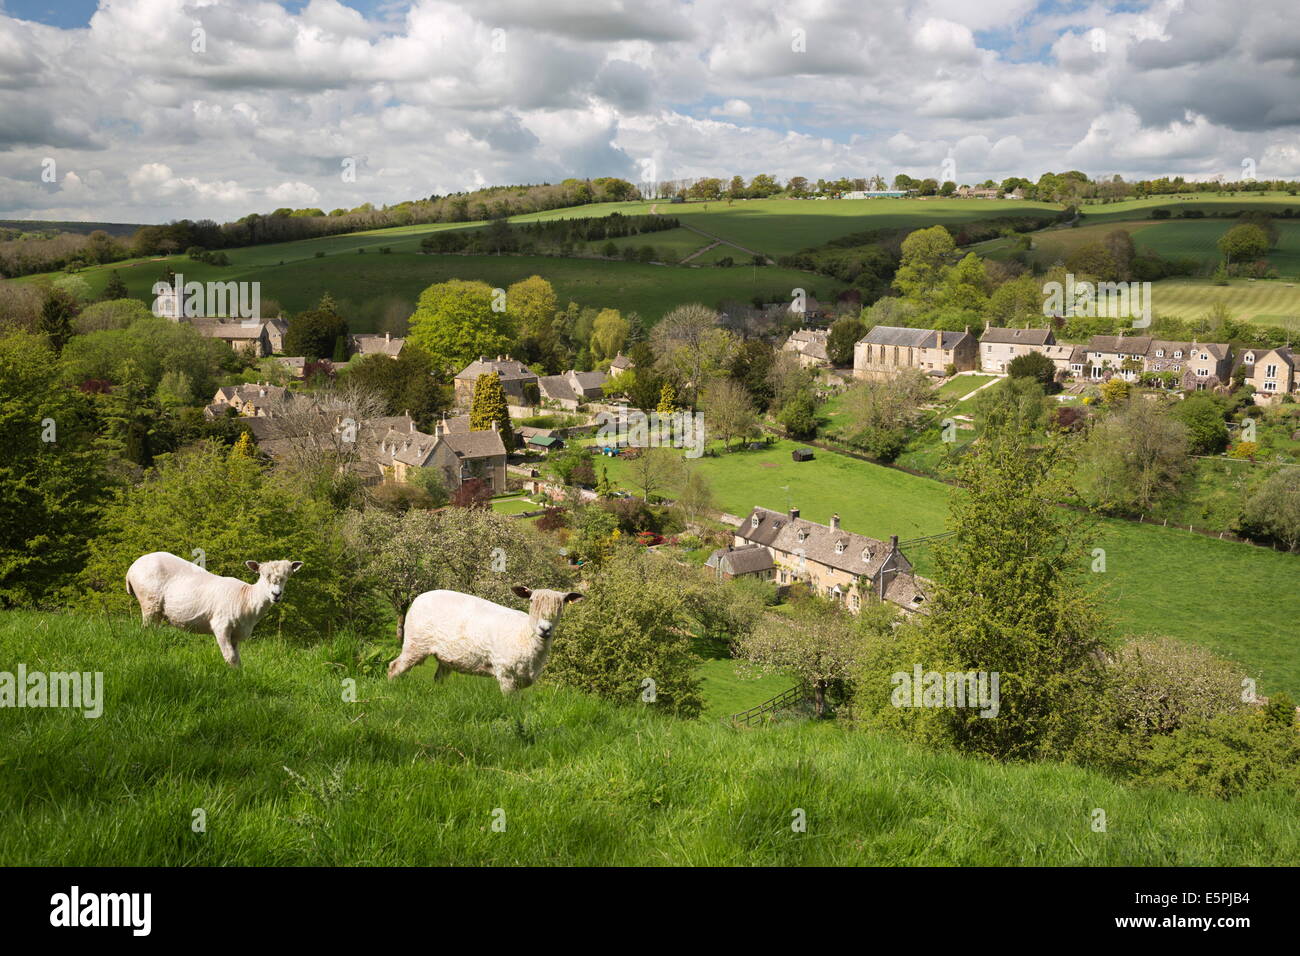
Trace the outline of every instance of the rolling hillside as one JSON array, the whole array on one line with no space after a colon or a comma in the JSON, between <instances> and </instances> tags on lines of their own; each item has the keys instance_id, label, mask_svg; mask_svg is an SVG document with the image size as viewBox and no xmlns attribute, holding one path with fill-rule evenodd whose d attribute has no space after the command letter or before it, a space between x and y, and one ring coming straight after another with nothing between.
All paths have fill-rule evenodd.
<instances>
[{"instance_id":1,"label":"rolling hillside","mask_svg":"<svg viewBox=\"0 0 1300 956\"><path fill-rule=\"evenodd\" d=\"M97 720L68 709L0 709L0 735L8 742L0 761L0 865L94 866L401 865L1290 865L1300 853L1300 828L1292 796L1271 791L1227 802L1127 786L1092 772L1048 763L1008 765L930 752L887 738L806 721L740 732L709 719L689 722L659 716L641 704L618 706L545 684L505 699L490 680L454 677L438 684L415 674L394 683L335 664L339 652L292 649L266 634L247 644L243 671L229 671L208 639L166 629L144 630L132 619L1 612L0 639L7 666L103 672L105 700ZM1107 832L1092 831L1094 807L1106 808ZM356 679L355 703L341 693L345 678ZM803 833L790 826L798 809L808 823Z\"/></svg>"}]
</instances>

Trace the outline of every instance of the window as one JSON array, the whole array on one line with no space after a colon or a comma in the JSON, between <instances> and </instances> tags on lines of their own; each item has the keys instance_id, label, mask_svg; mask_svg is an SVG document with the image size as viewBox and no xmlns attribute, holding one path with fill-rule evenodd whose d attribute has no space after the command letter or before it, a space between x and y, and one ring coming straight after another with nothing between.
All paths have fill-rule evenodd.
<instances>
[{"instance_id":1,"label":"window","mask_svg":"<svg viewBox=\"0 0 1300 956\"><path fill-rule=\"evenodd\" d=\"M1156 352L1156 356L1159 358L1163 358L1165 353L1165 349L1158 349Z\"/></svg>"},{"instance_id":2,"label":"window","mask_svg":"<svg viewBox=\"0 0 1300 956\"><path fill-rule=\"evenodd\" d=\"M864 563L870 561L871 557L871 551L869 547L865 547L862 552L861 558Z\"/></svg>"},{"instance_id":3,"label":"window","mask_svg":"<svg viewBox=\"0 0 1300 956\"><path fill-rule=\"evenodd\" d=\"M759 517L756 513L751 516L751 528L757 528L759 523Z\"/></svg>"},{"instance_id":4,"label":"window","mask_svg":"<svg viewBox=\"0 0 1300 956\"><path fill-rule=\"evenodd\" d=\"M1181 359L1183 356L1183 350L1175 350L1172 356L1176 359Z\"/></svg>"},{"instance_id":5,"label":"window","mask_svg":"<svg viewBox=\"0 0 1300 956\"><path fill-rule=\"evenodd\" d=\"M839 540L836 544L835 550L837 554L843 554L845 550L846 545L844 540Z\"/></svg>"},{"instance_id":6,"label":"window","mask_svg":"<svg viewBox=\"0 0 1300 956\"><path fill-rule=\"evenodd\" d=\"M986 345L986 353L992 353L993 351L993 346L991 345Z\"/></svg>"},{"instance_id":7,"label":"window","mask_svg":"<svg viewBox=\"0 0 1300 956\"><path fill-rule=\"evenodd\" d=\"M1196 373L1198 377L1205 377L1209 375L1209 370L1203 367L1196 369Z\"/></svg>"},{"instance_id":8,"label":"window","mask_svg":"<svg viewBox=\"0 0 1300 956\"><path fill-rule=\"evenodd\" d=\"M1254 364L1255 360L1254 352L1247 352L1243 357L1243 364Z\"/></svg>"},{"instance_id":9,"label":"window","mask_svg":"<svg viewBox=\"0 0 1300 956\"><path fill-rule=\"evenodd\" d=\"M1277 365L1273 364L1270 364L1265 367L1265 374L1267 378L1275 378L1277 374Z\"/></svg>"}]
</instances>

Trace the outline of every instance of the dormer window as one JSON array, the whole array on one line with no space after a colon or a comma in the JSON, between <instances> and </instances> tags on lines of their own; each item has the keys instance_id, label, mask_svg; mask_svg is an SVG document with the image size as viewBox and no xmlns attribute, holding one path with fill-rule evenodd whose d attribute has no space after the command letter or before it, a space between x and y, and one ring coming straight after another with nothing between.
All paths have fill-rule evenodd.
<instances>
[{"instance_id":1,"label":"dormer window","mask_svg":"<svg viewBox=\"0 0 1300 956\"><path fill-rule=\"evenodd\" d=\"M1161 349L1157 349L1156 354L1157 358L1163 358L1165 354L1165 350Z\"/></svg>"},{"instance_id":2,"label":"dormer window","mask_svg":"<svg viewBox=\"0 0 1300 956\"><path fill-rule=\"evenodd\" d=\"M1173 355L1174 358L1179 359L1183 358L1183 354L1182 350L1176 350Z\"/></svg>"},{"instance_id":3,"label":"dormer window","mask_svg":"<svg viewBox=\"0 0 1300 956\"><path fill-rule=\"evenodd\" d=\"M844 540L839 540L836 544L835 550L837 554L843 554L846 548L846 544Z\"/></svg>"},{"instance_id":4,"label":"dormer window","mask_svg":"<svg viewBox=\"0 0 1300 956\"><path fill-rule=\"evenodd\" d=\"M800 529L797 536L800 543L805 542L808 536L808 532L804 529Z\"/></svg>"},{"instance_id":5,"label":"dormer window","mask_svg":"<svg viewBox=\"0 0 1300 956\"><path fill-rule=\"evenodd\" d=\"M1243 364L1253 364L1255 361L1255 356L1253 352L1249 352L1244 355L1243 360Z\"/></svg>"},{"instance_id":6,"label":"dormer window","mask_svg":"<svg viewBox=\"0 0 1300 956\"><path fill-rule=\"evenodd\" d=\"M862 561L865 563L869 562L871 559L871 551L869 547L864 547L861 556Z\"/></svg>"},{"instance_id":7,"label":"dormer window","mask_svg":"<svg viewBox=\"0 0 1300 956\"><path fill-rule=\"evenodd\" d=\"M757 513L756 513L751 516L751 528L757 528L759 524L759 517Z\"/></svg>"}]
</instances>

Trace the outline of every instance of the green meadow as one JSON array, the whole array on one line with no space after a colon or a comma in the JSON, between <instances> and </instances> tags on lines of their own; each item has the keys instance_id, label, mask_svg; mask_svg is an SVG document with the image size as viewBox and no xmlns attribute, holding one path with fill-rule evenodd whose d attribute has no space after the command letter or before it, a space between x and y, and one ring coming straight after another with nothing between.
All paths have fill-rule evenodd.
<instances>
[{"instance_id":1,"label":"green meadow","mask_svg":"<svg viewBox=\"0 0 1300 956\"><path fill-rule=\"evenodd\" d=\"M544 683L507 699L492 681L454 676L437 684L414 673L396 682L348 668L347 646L293 649L269 634L246 645L241 672L224 666L210 638L139 626L134 620L0 611L0 666L58 671L103 672L103 715L87 720L79 710L0 708L0 865L162 866L585 865L1290 865L1300 853L1300 825L1291 796L1273 790L1228 801L1129 786L1084 769L1053 764L1002 764L931 751L827 722L792 721L750 730L736 730L714 720L678 721L637 702L619 705ZM1091 829L1094 807L1107 810L1106 833ZM799 809L807 827L791 827Z\"/></svg>"},{"instance_id":2,"label":"green meadow","mask_svg":"<svg viewBox=\"0 0 1300 956\"><path fill-rule=\"evenodd\" d=\"M337 249L325 256L287 259L280 265L270 246L233 251L229 267L215 267L180 256L88 269L80 273L96 295L105 287L110 269L119 268L131 296L152 302L151 290L167 265L185 276L186 281L259 281L263 300L274 299L292 313L312 307L328 291L339 303L355 332L370 331L371 315L349 308L366 302L401 301L411 310L422 291L431 284L454 278L480 280L501 288L535 274L550 280L561 303L572 301L591 307L615 307L626 313L634 311L651 324L676 306L696 301L713 306L731 300L748 302L756 295L787 302L792 288L806 288L821 297L832 297L845 287L835 279L777 267L719 269L682 267L594 259L512 255L427 255L411 251L380 254L376 245L357 246L355 235L352 248ZM254 263L246 264L240 256L257 252Z\"/></svg>"},{"instance_id":3,"label":"green meadow","mask_svg":"<svg viewBox=\"0 0 1300 956\"><path fill-rule=\"evenodd\" d=\"M1094 574L1119 635L1164 634L1199 644L1246 666L1265 690L1283 690L1300 697L1300 648L1294 639L1300 614L1300 558L1265 548L1211 538L1180 529L1077 514L1075 520L1091 528L1094 545L1104 551L1104 569ZM812 461L793 462L790 452L800 444L783 440L762 451L736 451L689 462L709 479L717 509L744 518L755 505L783 512L796 506L804 517L824 524L837 512L845 529L884 540L895 533L904 541L945 531L950 485L818 448ZM630 461L596 457L596 475L606 466L611 482L638 493ZM908 551L921 575L934 571L930 546L922 545Z\"/></svg>"}]
</instances>

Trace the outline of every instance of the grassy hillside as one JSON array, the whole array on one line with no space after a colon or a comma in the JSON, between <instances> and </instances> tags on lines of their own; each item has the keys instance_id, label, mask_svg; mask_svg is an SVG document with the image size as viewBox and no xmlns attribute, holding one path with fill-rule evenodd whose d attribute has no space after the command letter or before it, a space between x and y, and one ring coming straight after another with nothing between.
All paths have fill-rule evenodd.
<instances>
[{"instance_id":1,"label":"grassy hillside","mask_svg":"<svg viewBox=\"0 0 1300 956\"><path fill-rule=\"evenodd\" d=\"M357 678L356 704L341 699L343 673L320 651L293 650L268 637L248 644L243 672L228 671L207 638L141 628L125 620L7 612L0 615L1 667L103 671L106 703L98 720L68 710L0 709L0 865L387 865L486 864L1287 865L1300 853L1300 826L1291 797L1255 794L1231 803L1124 786L1090 772L1048 764L1008 766L925 752L895 741L808 722L741 732L712 721L681 722L543 685L506 700L491 681ZM1091 831L1092 810L1105 809L1108 832ZM806 833L790 829L794 811L806 814ZM195 809L206 813L206 832L194 832Z\"/></svg>"},{"instance_id":2,"label":"grassy hillside","mask_svg":"<svg viewBox=\"0 0 1300 956\"><path fill-rule=\"evenodd\" d=\"M1109 519L1096 520L1095 544L1106 551L1105 572L1094 576L1103 589L1111 616L1124 634L1163 634L1200 644L1247 667L1265 691L1285 690L1300 698L1300 651L1293 638L1300 615L1300 557L1169 528ZM709 479L717 508L744 517L755 505L783 511L794 505L810 520L827 523L832 513L840 513L844 528L884 540L894 533L904 540L945 531L950 485L817 448L814 461L793 462L790 453L799 443L782 441L763 451L745 451L698 459L692 464ZM595 471L607 466L611 481L638 492L628 461L598 457ZM908 552L922 575L932 572L932 555L923 547ZM1081 513L1078 522L1095 521Z\"/></svg>"},{"instance_id":3,"label":"grassy hillside","mask_svg":"<svg viewBox=\"0 0 1300 956\"><path fill-rule=\"evenodd\" d=\"M1090 216L1087 224L1076 228L1056 228L1033 234L1029 259L1044 268L1065 261L1082 246L1100 241L1113 230L1121 229L1130 233L1139 252L1149 251L1170 259L1195 259L1208 271L1222 259L1216 243L1236 222L1230 219L1148 220L1094 222ZM1267 256L1268 261L1284 276L1300 275L1300 223L1278 220L1279 243ZM970 247L978 253L994 259L1008 258L1015 251L1013 240L996 239Z\"/></svg>"},{"instance_id":4,"label":"grassy hillside","mask_svg":"<svg viewBox=\"0 0 1300 956\"><path fill-rule=\"evenodd\" d=\"M1216 196L1201 194L1189 194L1185 196L1164 196L1130 200L1114 203L1085 203L1081 208L1087 222L1130 220L1149 218L1151 211L1158 208L1168 209L1172 216L1180 216L1184 210L1201 210L1207 215L1221 215L1226 211L1234 216L1238 210L1263 211L1277 213L1289 208L1295 210L1300 207L1300 198L1282 192L1271 192L1260 194L1239 193L1235 196Z\"/></svg>"},{"instance_id":5,"label":"grassy hillside","mask_svg":"<svg viewBox=\"0 0 1300 956\"><path fill-rule=\"evenodd\" d=\"M272 259L277 249L300 254L304 242L231 251L231 266L214 267L179 256L119 266L130 295L152 302L150 291L167 264L191 281L259 281L263 299L275 299L291 313L314 306L325 292L332 294L356 331L368 331L367 315L349 307L389 299L403 300L411 309L426 286L452 278L481 280L500 288L537 273L552 282L561 304L573 301L585 305L635 311L651 323L676 306L693 301L713 305L729 300L748 301L756 294L788 300L792 288L804 288L830 298L845 286L832 278L776 267L692 268L627 262L535 256L424 255L413 251L378 254L379 245L398 245L390 240L371 241L372 235L346 237L350 245L339 252L340 239L312 241L334 243L328 256ZM108 266L80 272L97 295L108 279ZM356 254L365 242L369 253Z\"/></svg>"}]
</instances>

